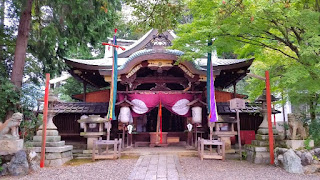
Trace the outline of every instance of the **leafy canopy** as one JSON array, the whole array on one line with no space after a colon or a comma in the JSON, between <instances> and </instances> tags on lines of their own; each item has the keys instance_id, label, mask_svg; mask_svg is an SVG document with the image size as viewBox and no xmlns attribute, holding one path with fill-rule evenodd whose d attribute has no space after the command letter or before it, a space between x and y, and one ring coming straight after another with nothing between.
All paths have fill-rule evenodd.
<instances>
[{"instance_id":1,"label":"leafy canopy","mask_svg":"<svg viewBox=\"0 0 320 180\"><path fill-rule=\"evenodd\" d=\"M264 70L269 70L272 78L272 90L276 92L284 92L291 101L296 104L307 103L311 105L310 111L314 111L319 102L320 78L320 22L320 4L318 0L312 0L308 1L300 0L290 1L240 0L189 0L187 3L192 20L192 22L178 26L177 33L179 37L174 43L173 48L179 49L187 53L181 58L186 59L194 59L203 56L208 52L212 50L208 47L206 42L214 37L214 44L219 52L235 53L238 58L246 58L255 57L255 61L251 69L255 74L264 75ZM251 79L249 85L251 96L253 98L260 94L265 82L261 81Z\"/></svg>"}]
</instances>

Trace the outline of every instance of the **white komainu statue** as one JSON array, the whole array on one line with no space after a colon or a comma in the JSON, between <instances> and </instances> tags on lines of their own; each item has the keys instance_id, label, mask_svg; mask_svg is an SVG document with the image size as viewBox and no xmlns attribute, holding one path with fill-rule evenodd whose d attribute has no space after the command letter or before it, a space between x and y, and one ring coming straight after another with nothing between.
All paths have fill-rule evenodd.
<instances>
[{"instance_id":1,"label":"white komainu statue","mask_svg":"<svg viewBox=\"0 0 320 180\"><path fill-rule=\"evenodd\" d=\"M301 120L299 120L298 115L295 115L291 113L289 114L288 115L288 120L289 128L291 136L290 140L291 139L294 140L299 139L303 139L303 140L307 138L307 135L306 130L303 126L303 124Z\"/></svg>"},{"instance_id":2,"label":"white komainu statue","mask_svg":"<svg viewBox=\"0 0 320 180\"><path fill-rule=\"evenodd\" d=\"M11 118L7 119L4 123L0 123L0 139L19 139L19 135L18 128L19 127L21 122L23 119L23 114L19 113L14 113Z\"/></svg>"}]
</instances>

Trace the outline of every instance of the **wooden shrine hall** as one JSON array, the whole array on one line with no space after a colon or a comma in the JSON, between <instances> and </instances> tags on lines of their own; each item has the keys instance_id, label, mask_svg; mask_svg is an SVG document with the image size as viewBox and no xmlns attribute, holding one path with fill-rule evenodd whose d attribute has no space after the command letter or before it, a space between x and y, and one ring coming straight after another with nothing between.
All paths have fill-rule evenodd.
<instances>
[{"instance_id":1,"label":"wooden shrine hall","mask_svg":"<svg viewBox=\"0 0 320 180\"><path fill-rule=\"evenodd\" d=\"M206 77L207 57L200 58L193 62L189 61L177 62L183 51L168 49L176 35L171 31L160 33L156 30L152 29L138 40L126 40L118 39L118 45L125 47L125 50L118 48L118 71L116 111L117 120L112 121L111 139L122 137L122 130L130 124L133 126L131 143L138 145L152 145L150 135L156 131L159 106L160 102L162 107L162 131L166 137L166 144L185 144L188 140L188 131L187 124L192 124L197 130L199 136L207 136L208 132L206 101ZM72 76L83 83L85 93L74 95L73 98L82 102L59 103L53 108L59 114L54 117L54 121L62 137L66 140L83 140L79 133L83 131L77 120L84 115L99 115L103 117L107 114L110 92L108 88L111 82L112 58L112 51L106 48L104 58L88 60L78 59L65 59L65 63L69 66ZM244 95L236 94L236 83L245 77L254 59L220 59L214 52L212 60L213 66L215 92L218 113L222 120L235 117L235 110L230 110L228 101L233 98L244 98ZM241 130L247 130L256 131L262 120L257 107L248 105L240 112ZM195 105L201 107L200 121L192 122L192 109ZM124 116L120 113L129 114L131 118L122 123L120 118ZM88 85L98 88L96 92L85 92ZM233 93L222 91L231 86L235 87ZM89 125L91 131L97 130L99 126ZM103 139L106 133L101 133Z\"/></svg>"}]
</instances>

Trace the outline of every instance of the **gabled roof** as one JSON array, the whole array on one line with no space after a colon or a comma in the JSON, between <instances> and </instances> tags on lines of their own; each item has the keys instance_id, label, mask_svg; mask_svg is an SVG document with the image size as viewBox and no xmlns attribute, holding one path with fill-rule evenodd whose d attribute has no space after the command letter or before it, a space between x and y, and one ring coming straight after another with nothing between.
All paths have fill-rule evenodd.
<instances>
[{"instance_id":1,"label":"gabled roof","mask_svg":"<svg viewBox=\"0 0 320 180\"><path fill-rule=\"evenodd\" d=\"M165 49L166 46L170 46L172 40L177 37L172 31L168 31L161 33L154 29L152 29L137 41L130 41L131 45L127 47L122 53L119 48L118 61L118 75L126 74L130 72L132 68L146 60L170 60L177 61L184 53L178 50ZM214 73L218 76L220 72L224 73L221 77L217 77L216 81L216 85L221 88L224 88L229 86L243 78L253 61L253 58L249 59L219 59L215 53L213 53L212 60ZM78 75L74 73L73 76L82 76L79 78L86 82L88 78L88 83L92 84L92 81L97 81L96 75L98 74L106 76L110 76L112 71L112 57L109 53L105 53L105 57L102 59L87 60L79 59L65 59L65 61L71 68L70 72L79 70L91 74L95 75L95 77L90 79L90 77L83 77L86 75ZM191 73L206 76L207 60L205 57L191 61L185 61L180 63L186 66ZM99 82L99 87L105 86L105 83Z\"/></svg>"}]
</instances>

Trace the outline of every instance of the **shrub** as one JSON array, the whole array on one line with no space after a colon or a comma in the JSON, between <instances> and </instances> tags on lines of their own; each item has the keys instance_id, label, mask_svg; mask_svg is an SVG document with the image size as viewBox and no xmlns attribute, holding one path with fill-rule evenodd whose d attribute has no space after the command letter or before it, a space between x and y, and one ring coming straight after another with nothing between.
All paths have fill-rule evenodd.
<instances>
[{"instance_id":1,"label":"shrub","mask_svg":"<svg viewBox=\"0 0 320 180\"><path fill-rule=\"evenodd\" d=\"M311 139L313 139L315 143L315 146L320 146L320 119L315 119L314 121L313 119L309 125L309 134L311 137Z\"/></svg>"}]
</instances>

